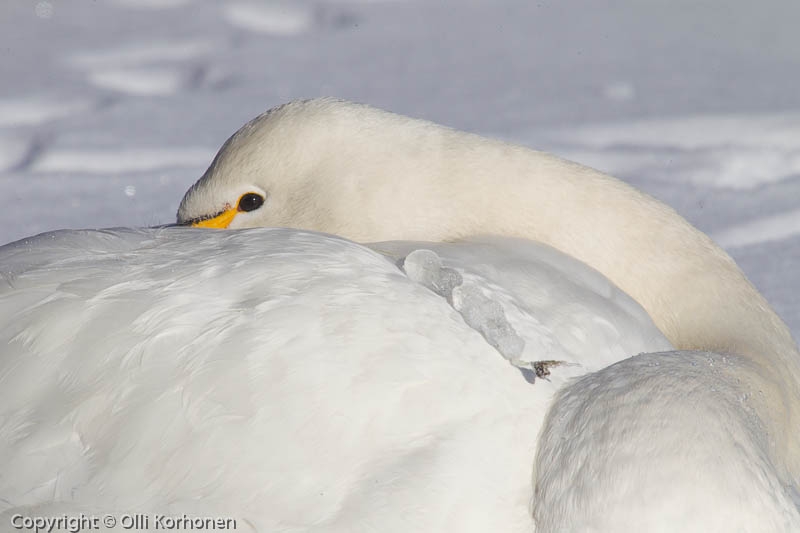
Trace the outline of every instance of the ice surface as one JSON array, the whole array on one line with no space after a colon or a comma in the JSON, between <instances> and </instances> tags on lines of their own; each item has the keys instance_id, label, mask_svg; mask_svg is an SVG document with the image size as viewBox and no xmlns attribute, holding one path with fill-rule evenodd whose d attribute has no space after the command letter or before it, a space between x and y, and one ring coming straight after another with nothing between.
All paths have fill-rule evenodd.
<instances>
[{"instance_id":1,"label":"ice surface","mask_svg":"<svg viewBox=\"0 0 800 533\"><path fill-rule=\"evenodd\" d=\"M463 283L463 278L459 272L451 268L443 267L441 259L436 253L430 250L420 249L412 252L404 259L403 268L409 278L432 290L438 294L450 300L452 296L453 289Z\"/></svg>"},{"instance_id":2,"label":"ice surface","mask_svg":"<svg viewBox=\"0 0 800 533\"><path fill-rule=\"evenodd\" d=\"M488 343L494 347L507 359L512 362L516 362L522 354L525 344L524 340L518 335L506 318L502 305L498 302L484 295L480 288L472 285L460 286L453 290L453 307L459 311L468 325L482 334Z\"/></svg>"},{"instance_id":3,"label":"ice surface","mask_svg":"<svg viewBox=\"0 0 800 533\"><path fill-rule=\"evenodd\" d=\"M433 251L425 249L418 249L408 254L403 263L403 268L409 278L446 298L463 317L467 325L479 332L503 357L516 365L524 349L525 341L519 336L506 318L502 304L485 295L480 288L474 285L463 286L463 277L457 270L443 266L441 258Z\"/></svg>"}]
</instances>

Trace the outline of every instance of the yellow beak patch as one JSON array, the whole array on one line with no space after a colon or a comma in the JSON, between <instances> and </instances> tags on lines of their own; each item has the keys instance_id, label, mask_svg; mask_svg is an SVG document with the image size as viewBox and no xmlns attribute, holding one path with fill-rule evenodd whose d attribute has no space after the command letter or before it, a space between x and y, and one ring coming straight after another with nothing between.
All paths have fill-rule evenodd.
<instances>
[{"instance_id":1,"label":"yellow beak patch","mask_svg":"<svg viewBox=\"0 0 800 533\"><path fill-rule=\"evenodd\" d=\"M229 208L221 213L211 218L192 223L192 227L195 227L225 229L229 226L238 212L237 208Z\"/></svg>"}]
</instances>

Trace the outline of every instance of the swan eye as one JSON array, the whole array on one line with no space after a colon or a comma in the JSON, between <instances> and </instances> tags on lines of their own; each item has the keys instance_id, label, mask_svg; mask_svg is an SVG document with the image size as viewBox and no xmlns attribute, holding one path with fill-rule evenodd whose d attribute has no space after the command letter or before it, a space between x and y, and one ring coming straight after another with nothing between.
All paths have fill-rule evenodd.
<instances>
[{"instance_id":1,"label":"swan eye","mask_svg":"<svg viewBox=\"0 0 800 533\"><path fill-rule=\"evenodd\" d=\"M264 201L264 197L256 193L246 193L240 197L237 207L238 211L247 212L253 211L257 209L263 205Z\"/></svg>"}]
</instances>

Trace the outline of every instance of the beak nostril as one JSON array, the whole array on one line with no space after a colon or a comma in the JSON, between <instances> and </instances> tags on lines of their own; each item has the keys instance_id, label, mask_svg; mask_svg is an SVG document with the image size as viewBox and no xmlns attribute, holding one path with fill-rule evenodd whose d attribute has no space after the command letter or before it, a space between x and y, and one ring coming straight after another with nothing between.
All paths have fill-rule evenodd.
<instances>
[{"instance_id":1,"label":"beak nostril","mask_svg":"<svg viewBox=\"0 0 800 533\"><path fill-rule=\"evenodd\" d=\"M211 216L194 219L187 221L187 225L194 227L225 229L231 224L237 213L237 209L228 206L223 211Z\"/></svg>"}]
</instances>

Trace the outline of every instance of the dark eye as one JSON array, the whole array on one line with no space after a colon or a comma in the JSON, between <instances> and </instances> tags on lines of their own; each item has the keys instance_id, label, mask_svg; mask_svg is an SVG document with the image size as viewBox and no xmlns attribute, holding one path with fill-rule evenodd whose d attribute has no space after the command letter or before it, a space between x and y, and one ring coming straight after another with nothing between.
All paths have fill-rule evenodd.
<instances>
[{"instance_id":1,"label":"dark eye","mask_svg":"<svg viewBox=\"0 0 800 533\"><path fill-rule=\"evenodd\" d=\"M258 194L254 193L246 193L240 197L237 207L238 211L249 212L259 208L263 205L264 201L264 197Z\"/></svg>"}]
</instances>

